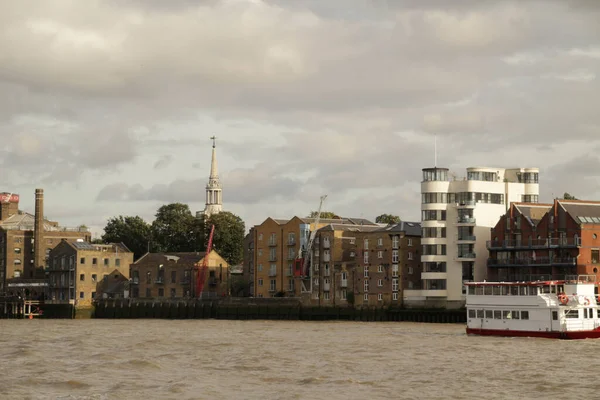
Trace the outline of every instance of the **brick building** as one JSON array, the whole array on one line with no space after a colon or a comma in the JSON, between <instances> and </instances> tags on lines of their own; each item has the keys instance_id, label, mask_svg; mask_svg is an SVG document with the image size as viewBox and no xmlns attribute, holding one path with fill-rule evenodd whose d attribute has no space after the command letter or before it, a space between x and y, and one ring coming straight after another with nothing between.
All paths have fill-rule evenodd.
<instances>
[{"instance_id":1,"label":"brick building","mask_svg":"<svg viewBox=\"0 0 600 400\"><path fill-rule=\"evenodd\" d=\"M185 298L194 296L196 276L195 265L203 262L206 252L177 252L175 253L147 253L131 264L130 269L131 282L132 286L131 292L133 298ZM229 280L229 264L213 249L208 255L208 274L202 296L204 298L211 298L227 296L229 292L228 284Z\"/></svg>"},{"instance_id":2,"label":"brick building","mask_svg":"<svg viewBox=\"0 0 600 400\"><path fill-rule=\"evenodd\" d=\"M91 234L86 227L70 228L62 227L56 222L47 220L44 216L43 203L43 189L35 189L35 215L19 210L19 194L0 193L0 293L8 289L12 280L18 281L21 286L25 280L41 279L45 277L44 270L47 265L47 258L51 250L64 239L91 241Z\"/></svg>"},{"instance_id":3,"label":"brick building","mask_svg":"<svg viewBox=\"0 0 600 400\"><path fill-rule=\"evenodd\" d=\"M376 225L355 226L332 224L319 229L315 243L315 253L313 275L313 295L310 303L322 306L347 304L351 292L355 306L369 306L398 305L402 304L404 288L418 288L421 281L421 266L419 254L421 233L420 223L403 222L386 226Z\"/></svg>"},{"instance_id":4,"label":"brick building","mask_svg":"<svg viewBox=\"0 0 600 400\"><path fill-rule=\"evenodd\" d=\"M308 281L295 277L293 273L295 260L301 255L301 251L306 248L311 228L314 222L314 218L300 218L296 216L290 219L281 219L267 218L262 224L252 227L252 239L248 239L248 243L254 243L254 250L248 252L246 256L252 256L254 260L245 260L244 264L254 264L254 296L259 297L272 297L276 295L295 296L300 296L304 291L302 287L308 285ZM317 229L332 223L353 226L376 225L368 220L357 218L343 218L339 219L321 219Z\"/></svg>"},{"instance_id":5,"label":"brick building","mask_svg":"<svg viewBox=\"0 0 600 400\"><path fill-rule=\"evenodd\" d=\"M50 251L48 259L48 275L49 295L48 302L53 303L67 303L74 304L80 307L90 307L93 300L98 298L105 290L115 282L129 280L129 266L133 261L133 254L123 243L103 245L79 241L63 240Z\"/></svg>"},{"instance_id":6,"label":"brick building","mask_svg":"<svg viewBox=\"0 0 600 400\"><path fill-rule=\"evenodd\" d=\"M254 247L254 232L255 228L253 226L245 237L243 243L244 252L243 259L243 272L242 276L249 281L249 295L254 297Z\"/></svg>"},{"instance_id":7,"label":"brick building","mask_svg":"<svg viewBox=\"0 0 600 400\"><path fill-rule=\"evenodd\" d=\"M535 204L513 203L505 216L501 218L491 232L492 239L486 244L489 251L488 268L488 280L499 280L510 281L543 278L561 278L570 274L594 274L599 278L600 255L600 202L573 200L558 200L546 205Z\"/></svg>"}]
</instances>

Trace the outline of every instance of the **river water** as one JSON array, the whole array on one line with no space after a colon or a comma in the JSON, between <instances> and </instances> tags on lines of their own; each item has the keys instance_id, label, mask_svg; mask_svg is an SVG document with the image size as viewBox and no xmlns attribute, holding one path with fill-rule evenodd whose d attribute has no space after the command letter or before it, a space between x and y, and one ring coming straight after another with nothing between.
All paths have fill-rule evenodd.
<instances>
[{"instance_id":1,"label":"river water","mask_svg":"<svg viewBox=\"0 0 600 400\"><path fill-rule=\"evenodd\" d=\"M566 341L526 338L497 338L465 336L464 325L396 323L186 320L182 321L152 320L0 320L0 399L329 399L600 399L600 340Z\"/></svg>"}]
</instances>

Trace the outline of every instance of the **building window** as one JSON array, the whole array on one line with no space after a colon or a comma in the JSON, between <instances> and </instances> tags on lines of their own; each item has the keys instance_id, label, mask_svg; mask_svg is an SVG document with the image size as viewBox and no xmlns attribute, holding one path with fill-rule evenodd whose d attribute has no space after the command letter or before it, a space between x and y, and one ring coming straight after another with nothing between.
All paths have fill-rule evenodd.
<instances>
[{"instance_id":1,"label":"building window","mask_svg":"<svg viewBox=\"0 0 600 400\"><path fill-rule=\"evenodd\" d=\"M171 283L176 283L177 277L177 271L171 271Z\"/></svg>"},{"instance_id":2,"label":"building window","mask_svg":"<svg viewBox=\"0 0 600 400\"><path fill-rule=\"evenodd\" d=\"M392 292L392 300L398 300L398 292L394 292L393 294Z\"/></svg>"},{"instance_id":3,"label":"building window","mask_svg":"<svg viewBox=\"0 0 600 400\"><path fill-rule=\"evenodd\" d=\"M86 259L85 257L81 257L80 260L80 264L85 264L86 260Z\"/></svg>"},{"instance_id":4,"label":"building window","mask_svg":"<svg viewBox=\"0 0 600 400\"><path fill-rule=\"evenodd\" d=\"M364 280L363 285L364 292L368 292L369 288L369 282L368 280Z\"/></svg>"},{"instance_id":5,"label":"building window","mask_svg":"<svg viewBox=\"0 0 600 400\"><path fill-rule=\"evenodd\" d=\"M369 267L365 265L364 268L364 277L367 278L369 277Z\"/></svg>"},{"instance_id":6,"label":"building window","mask_svg":"<svg viewBox=\"0 0 600 400\"><path fill-rule=\"evenodd\" d=\"M146 274L146 282L147 284L151 284L151 273L149 270Z\"/></svg>"},{"instance_id":7,"label":"building window","mask_svg":"<svg viewBox=\"0 0 600 400\"><path fill-rule=\"evenodd\" d=\"M392 275L393 277L397 277L398 275L398 266L399 265L396 264L392 265Z\"/></svg>"},{"instance_id":8,"label":"building window","mask_svg":"<svg viewBox=\"0 0 600 400\"><path fill-rule=\"evenodd\" d=\"M96 292L91 292L91 299L94 299L96 295Z\"/></svg>"},{"instance_id":9,"label":"building window","mask_svg":"<svg viewBox=\"0 0 600 400\"><path fill-rule=\"evenodd\" d=\"M399 259L398 252L398 250L392 250L392 263L397 263Z\"/></svg>"},{"instance_id":10,"label":"building window","mask_svg":"<svg viewBox=\"0 0 600 400\"><path fill-rule=\"evenodd\" d=\"M364 254L364 263L367 264L369 263L369 255L368 251L365 251Z\"/></svg>"},{"instance_id":11,"label":"building window","mask_svg":"<svg viewBox=\"0 0 600 400\"><path fill-rule=\"evenodd\" d=\"M330 301L330 294L327 290L325 293L324 291L324 300L328 301L329 299Z\"/></svg>"},{"instance_id":12,"label":"building window","mask_svg":"<svg viewBox=\"0 0 600 400\"><path fill-rule=\"evenodd\" d=\"M175 298L176 296L176 290L175 288L171 288L170 291L170 296L171 298Z\"/></svg>"},{"instance_id":13,"label":"building window","mask_svg":"<svg viewBox=\"0 0 600 400\"><path fill-rule=\"evenodd\" d=\"M19 259L15 259L13 263L15 264L13 265L19 265L21 264L21 260Z\"/></svg>"},{"instance_id":14,"label":"building window","mask_svg":"<svg viewBox=\"0 0 600 400\"><path fill-rule=\"evenodd\" d=\"M341 292L341 299L343 300L347 300L347 289L342 289Z\"/></svg>"},{"instance_id":15,"label":"building window","mask_svg":"<svg viewBox=\"0 0 600 400\"><path fill-rule=\"evenodd\" d=\"M383 238L378 238L378 240L377 245L379 246L383 246Z\"/></svg>"},{"instance_id":16,"label":"building window","mask_svg":"<svg viewBox=\"0 0 600 400\"><path fill-rule=\"evenodd\" d=\"M151 288L146 288L146 297L148 298L152 297L151 292Z\"/></svg>"},{"instance_id":17,"label":"building window","mask_svg":"<svg viewBox=\"0 0 600 400\"><path fill-rule=\"evenodd\" d=\"M258 280L258 286L263 286L263 280L264 279L260 278Z\"/></svg>"},{"instance_id":18,"label":"building window","mask_svg":"<svg viewBox=\"0 0 600 400\"><path fill-rule=\"evenodd\" d=\"M95 265L97 265L97 258L93 258L92 260L92 264Z\"/></svg>"},{"instance_id":19,"label":"building window","mask_svg":"<svg viewBox=\"0 0 600 400\"><path fill-rule=\"evenodd\" d=\"M288 290L292 292L293 292L295 288L294 281L293 279L288 279Z\"/></svg>"},{"instance_id":20,"label":"building window","mask_svg":"<svg viewBox=\"0 0 600 400\"><path fill-rule=\"evenodd\" d=\"M383 300L383 296L380 292L378 295L378 301L382 301Z\"/></svg>"},{"instance_id":21,"label":"building window","mask_svg":"<svg viewBox=\"0 0 600 400\"><path fill-rule=\"evenodd\" d=\"M407 241L407 246L412 247L413 244L412 239L413 238L408 238Z\"/></svg>"},{"instance_id":22,"label":"building window","mask_svg":"<svg viewBox=\"0 0 600 400\"><path fill-rule=\"evenodd\" d=\"M410 266L408 268L408 274L413 274L413 268L414 267Z\"/></svg>"},{"instance_id":23,"label":"building window","mask_svg":"<svg viewBox=\"0 0 600 400\"><path fill-rule=\"evenodd\" d=\"M263 269L263 265L262 264L258 264L257 268L258 272L262 272Z\"/></svg>"},{"instance_id":24,"label":"building window","mask_svg":"<svg viewBox=\"0 0 600 400\"><path fill-rule=\"evenodd\" d=\"M382 287L383 285L383 281L382 279L378 279L378 287Z\"/></svg>"},{"instance_id":25,"label":"building window","mask_svg":"<svg viewBox=\"0 0 600 400\"><path fill-rule=\"evenodd\" d=\"M364 293L363 298L364 301L368 301L368 293Z\"/></svg>"},{"instance_id":26,"label":"building window","mask_svg":"<svg viewBox=\"0 0 600 400\"><path fill-rule=\"evenodd\" d=\"M341 279L343 280L347 280L347 271L346 273L345 271L341 273Z\"/></svg>"},{"instance_id":27,"label":"building window","mask_svg":"<svg viewBox=\"0 0 600 400\"><path fill-rule=\"evenodd\" d=\"M378 258L381 259L383 258L383 251L378 251Z\"/></svg>"},{"instance_id":28,"label":"building window","mask_svg":"<svg viewBox=\"0 0 600 400\"><path fill-rule=\"evenodd\" d=\"M97 280L97 276L96 274L92 274L91 278L93 283L95 283Z\"/></svg>"},{"instance_id":29,"label":"building window","mask_svg":"<svg viewBox=\"0 0 600 400\"><path fill-rule=\"evenodd\" d=\"M85 274L80 274L80 281L85 281Z\"/></svg>"},{"instance_id":30,"label":"building window","mask_svg":"<svg viewBox=\"0 0 600 400\"><path fill-rule=\"evenodd\" d=\"M398 248L399 244L399 237L396 235L392 237L392 247L394 248Z\"/></svg>"},{"instance_id":31,"label":"building window","mask_svg":"<svg viewBox=\"0 0 600 400\"><path fill-rule=\"evenodd\" d=\"M276 291L276 281L275 279L271 279L270 282L270 286L269 290L273 292Z\"/></svg>"},{"instance_id":32,"label":"building window","mask_svg":"<svg viewBox=\"0 0 600 400\"><path fill-rule=\"evenodd\" d=\"M258 237L259 238L257 239L262 241L263 239L263 234L261 233L259 233Z\"/></svg>"},{"instance_id":33,"label":"building window","mask_svg":"<svg viewBox=\"0 0 600 400\"><path fill-rule=\"evenodd\" d=\"M392 291L397 292L398 290L398 279L392 279Z\"/></svg>"},{"instance_id":34,"label":"building window","mask_svg":"<svg viewBox=\"0 0 600 400\"><path fill-rule=\"evenodd\" d=\"M364 249L367 250L368 250L369 241L368 239L364 239Z\"/></svg>"},{"instance_id":35,"label":"building window","mask_svg":"<svg viewBox=\"0 0 600 400\"><path fill-rule=\"evenodd\" d=\"M408 260L413 260L413 254L412 252L408 252Z\"/></svg>"},{"instance_id":36,"label":"building window","mask_svg":"<svg viewBox=\"0 0 600 400\"><path fill-rule=\"evenodd\" d=\"M120 264L120 259L118 258L116 259L115 260L115 265L116 267L120 267L121 263Z\"/></svg>"},{"instance_id":37,"label":"building window","mask_svg":"<svg viewBox=\"0 0 600 400\"><path fill-rule=\"evenodd\" d=\"M104 266L109 266L109 260L110 259L106 258L104 260Z\"/></svg>"},{"instance_id":38,"label":"building window","mask_svg":"<svg viewBox=\"0 0 600 400\"><path fill-rule=\"evenodd\" d=\"M291 260L295 258L296 253L294 248L293 247L289 247L291 248L288 248L288 259Z\"/></svg>"},{"instance_id":39,"label":"building window","mask_svg":"<svg viewBox=\"0 0 600 400\"><path fill-rule=\"evenodd\" d=\"M84 299L84 292L80 292L79 294L79 298L82 299Z\"/></svg>"},{"instance_id":40,"label":"building window","mask_svg":"<svg viewBox=\"0 0 600 400\"><path fill-rule=\"evenodd\" d=\"M295 243L295 233L288 233L288 244L290 245L294 245Z\"/></svg>"},{"instance_id":41,"label":"building window","mask_svg":"<svg viewBox=\"0 0 600 400\"><path fill-rule=\"evenodd\" d=\"M159 288L158 291L158 297L164 297L164 288Z\"/></svg>"},{"instance_id":42,"label":"building window","mask_svg":"<svg viewBox=\"0 0 600 400\"><path fill-rule=\"evenodd\" d=\"M600 263L600 250L598 249L592 249L591 252L591 260L592 264L596 264Z\"/></svg>"},{"instance_id":43,"label":"building window","mask_svg":"<svg viewBox=\"0 0 600 400\"><path fill-rule=\"evenodd\" d=\"M15 249L14 247L14 253L17 254L21 254L21 248L16 247Z\"/></svg>"},{"instance_id":44,"label":"building window","mask_svg":"<svg viewBox=\"0 0 600 400\"><path fill-rule=\"evenodd\" d=\"M380 273L384 272L384 268L383 265L379 265L378 268L378 272Z\"/></svg>"}]
</instances>

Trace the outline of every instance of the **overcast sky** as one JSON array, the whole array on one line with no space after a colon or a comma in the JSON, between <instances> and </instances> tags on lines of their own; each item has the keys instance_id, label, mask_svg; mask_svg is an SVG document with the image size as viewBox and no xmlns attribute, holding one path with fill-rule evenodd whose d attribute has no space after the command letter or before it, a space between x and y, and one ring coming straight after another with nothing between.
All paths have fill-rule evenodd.
<instances>
[{"instance_id":1,"label":"overcast sky","mask_svg":"<svg viewBox=\"0 0 600 400\"><path fill-rule=\"evenodd\" d=\"M210 136L216 135L225 209L241 216L249 227L269 217L303 216L318 206L320 194L329 194L325 208L342 215L370 218L385 212L419 220L421 169L434 163L434 134L438 137L438 166L447 166L461 176L469 166L540 167L541 200L546 202L566 191L585 199L599 199L600 103L600 0L491 1L479 0L228 0L101 0L26 1L0 0L0 160L3 190L21 194L21 208L32 213L35 187L45 188L47 216L67 226L86 224L98 233L111 215L139 215L150 221L159 205L177 201L189 204L193 212L203 208L210 163Z\"/></svg>"}]
</instances>

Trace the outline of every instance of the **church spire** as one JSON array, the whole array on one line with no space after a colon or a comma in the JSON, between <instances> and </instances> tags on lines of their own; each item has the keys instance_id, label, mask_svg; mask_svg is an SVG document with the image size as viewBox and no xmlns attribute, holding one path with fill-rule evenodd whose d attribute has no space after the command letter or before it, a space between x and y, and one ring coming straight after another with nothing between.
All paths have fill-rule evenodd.
<instances>
[{"instance_id":1,"label":"church spire","mask_svg":"<svg viewBox=\"0 0 600 400\"><path fill-rule=\"evenodd\" d=\"M206 187L206 205L203 213L207 216L218 213L222 211L222 185L221 185L218 173L218 167L216 153L216 136L212 136L210 139L213 141L212 149L211 168L208 183Z\"/></svg>"}]
</instances>

